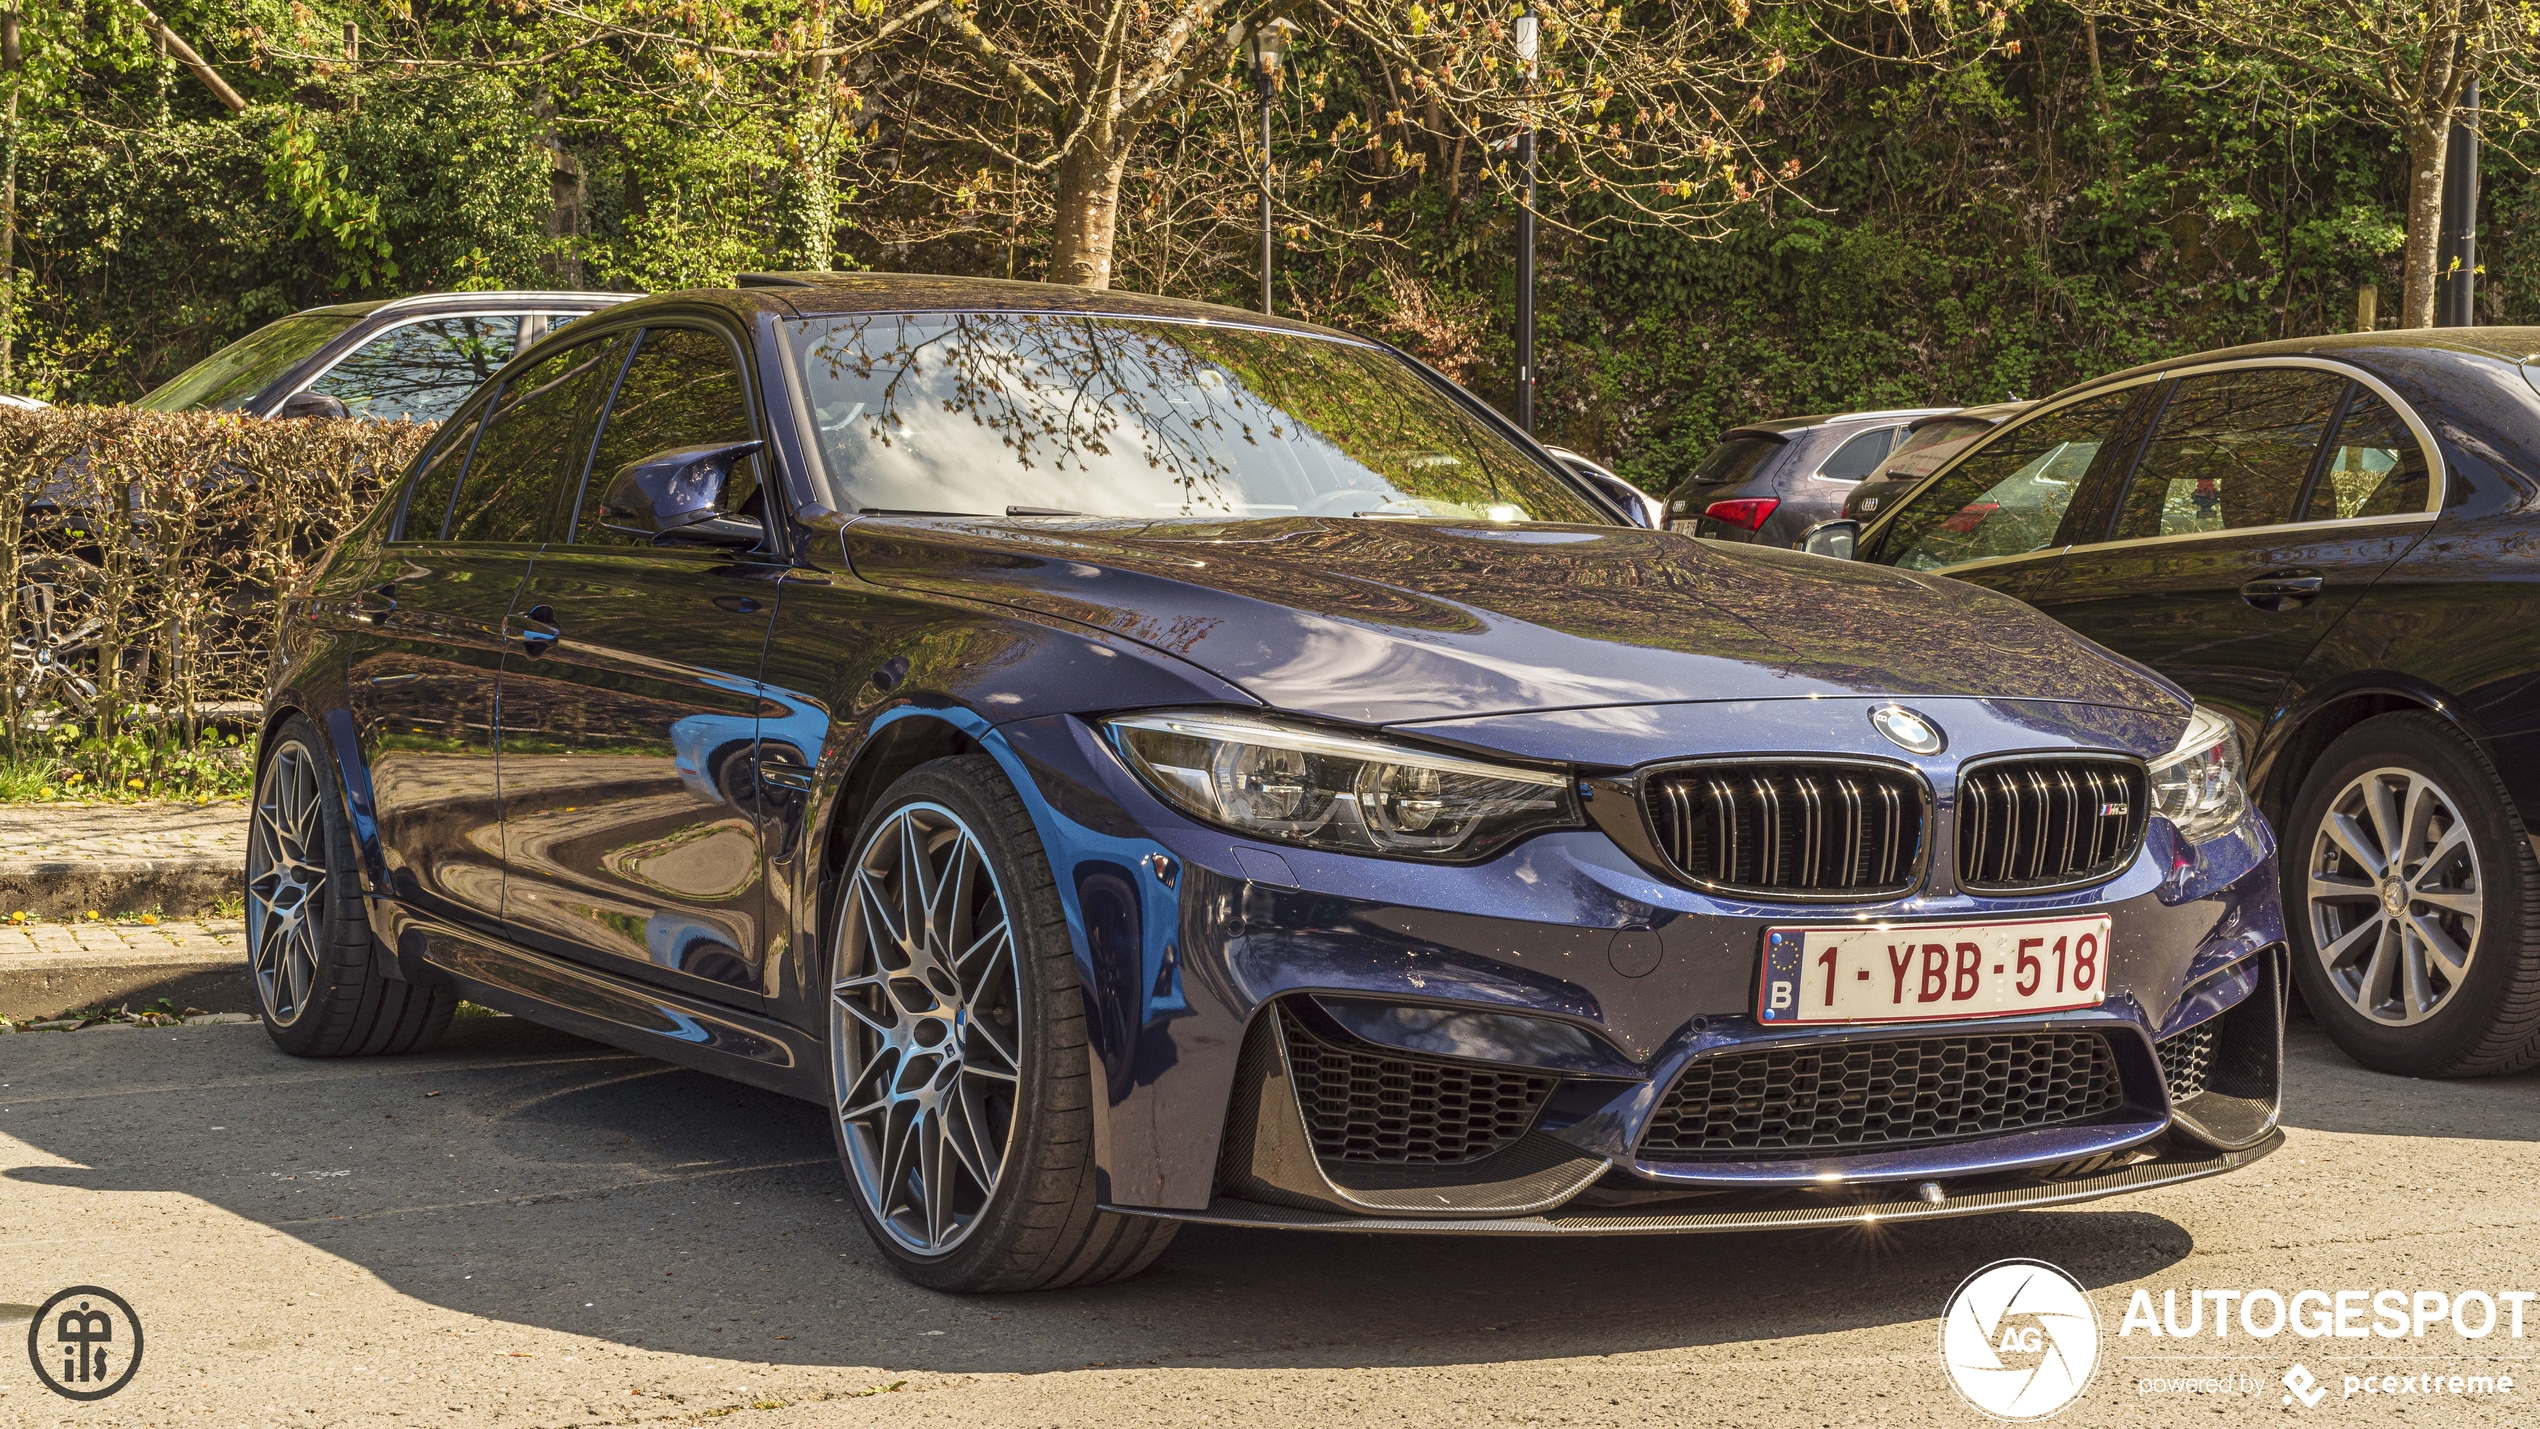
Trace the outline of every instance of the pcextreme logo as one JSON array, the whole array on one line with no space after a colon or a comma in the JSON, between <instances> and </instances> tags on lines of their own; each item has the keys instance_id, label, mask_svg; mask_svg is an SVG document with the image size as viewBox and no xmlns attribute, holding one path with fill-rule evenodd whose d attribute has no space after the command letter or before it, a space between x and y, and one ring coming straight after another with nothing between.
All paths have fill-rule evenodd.
<instances>
[{"instance_id":1,"label":"pcextreme logo","mask_svg":"<svg viewBox=\"0 0 2540 1429\"><path fill-rule=\"evenodd\" d=\"M2036 1260L2008 1259L1985 1266L1963 1281L1949 1299L1942 1323L1940 1348L1943 1365L1957 1393L1974 1409L1998 1420L2017 1422L2046 1419L2072 1404L2089 1382L2099 1359L2099 1324L2089 1295L2075 1279L2059 1268Z\"/></svg>"}]
</instances>

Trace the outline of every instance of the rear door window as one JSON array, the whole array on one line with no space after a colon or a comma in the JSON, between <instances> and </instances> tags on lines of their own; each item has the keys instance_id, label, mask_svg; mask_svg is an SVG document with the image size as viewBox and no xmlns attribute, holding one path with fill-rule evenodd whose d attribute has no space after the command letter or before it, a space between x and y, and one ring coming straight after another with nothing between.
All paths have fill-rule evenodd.
<instances>
[{"instance_id":1,"label":"rear door window","mask_svg":"<svg viewBox=\"0 0 2540 1429\"><path fill-rule=\"evenodd\" d=\"M2125 493L2115 539L2137 539L2244 529L2289 523L2347 381L2342 375L2310 369L2256 368L2188 375L2180 380L2162 412Z\"/></svg>"},{"instance_id":2,"label":"rear door window","mask_svg":"<svg viewBox=\"0 0 2540 1429\"><path fill-rule=\"evenodd\" d=\"M592 412L624 348L604 338L565 349L507 379L469 465L449 523L449 539L462 542L535 544L543 539L547 518L560 484L579 480L587 456Z\"/></svg>"},{"instance_id":3,"label":"rear door window","mask_svg":"<svg viewBox=\"0 0 2540 1429\"><path fill-rule=\"evenodd\" d=\"M352 417L381 421L441 422L515 354L523 319L516 313L438 316L403 324L377 334L340 360L305 390L338 398Z\"/></svg>"},{"instance_id":4,"label":"rear door window","mask_svg":"<svg viewBox=\"0 0 2540 1429\"><path fill-rule=\"evenodd\" d=\"M2128 389L2098 395L2046 413L2007 432L1915 495L1883 533L1875 559L1910 569L1935 570L1971 562L2026 554L2049 547L2082 481L2138 392Z\"/></svg>"},{"instance_id":5,"label":"rear door window","mask_svg":"<svg viewBox=\"0 0 2540 1429\"><path fill-rule=\"evenodd\" d=\"M2423 512L2428 508L2430 476L2424 452L2414 433L2383 398L2360 387L2352 398L2303 515L2309 521L2352 519Z\"/></svg>"},{"instance_id":6,"label":"rear door window","mask_svg":"<svg viewBox=\"0 0 2540 1429\"><path fill-rule=\"evenodd\" d=\"M1854 436L1845 442L1819 468L1818 475L1824 479L1857 482L1871 474L1887 456L1895 428L1883 428Z\"/></svg>"}]
</instances>

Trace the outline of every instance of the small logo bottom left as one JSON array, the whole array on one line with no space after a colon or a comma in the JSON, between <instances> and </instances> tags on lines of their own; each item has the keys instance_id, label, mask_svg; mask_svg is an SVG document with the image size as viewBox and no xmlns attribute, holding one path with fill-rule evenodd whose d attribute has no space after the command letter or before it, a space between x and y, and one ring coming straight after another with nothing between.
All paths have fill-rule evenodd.
<instances>
[{"instance_id":1,"label":"small logo bottom left","mask_svg":"<svg viewBox=\"0 0 2540 1429\"><path fill-rule=\"evenodd\" d=\"M37 1375L53 1392L73 1400L94 1401L114 1394L131 1381L142 1359L143 1333L138 1317L122 1297L96 1286L75 1286L59 1292L44 1304L28 1326L28 1355Z\"/></svg>"}]
</instances>

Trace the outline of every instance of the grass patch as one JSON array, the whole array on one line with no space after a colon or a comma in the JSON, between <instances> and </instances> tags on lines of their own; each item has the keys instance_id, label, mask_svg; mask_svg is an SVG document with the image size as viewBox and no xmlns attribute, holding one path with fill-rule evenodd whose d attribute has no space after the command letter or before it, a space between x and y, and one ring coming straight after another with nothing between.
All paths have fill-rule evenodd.
<instances>
[{"instance_id":1,"label":"grass patch","mask_svg":"<svg viewBox=\"0 0 2540 1429\"><path fill-rule=\"evenodd\" d=\"M202 732L190 745L175 730L148 726L104 736L86 732L76 723L62 723L21 738L14 753L0 752L0 803L187 801L201 804L247 798L252 790L252 753L238 737L217 729Z\"/></svg>"},{"instance_id":2,"label":"grass patch","mask_svg":"<svg viewBox=\"0 0 2540 1429\"><path fill-rule=\"evenodd\" d=\"M469 1001L461 1000L455 1009L454 1016L459 1019L487 1019L504 1017L509 1015Z\"/></svg>"}]
</instances>

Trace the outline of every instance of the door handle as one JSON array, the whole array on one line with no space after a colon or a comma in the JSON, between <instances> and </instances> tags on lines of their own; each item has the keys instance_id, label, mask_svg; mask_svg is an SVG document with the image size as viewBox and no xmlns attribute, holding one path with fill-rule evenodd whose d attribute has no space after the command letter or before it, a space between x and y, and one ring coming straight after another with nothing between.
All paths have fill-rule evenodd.
<instances>
[{"instance_id":1,"label":"door handle","mask_svg":"<svg viewBox=\"0 0 2540 1429\"><path fill-rule=\"evenodd\" d=\"M561 638L561 629L554 622L554 613L551 607L542 604L530 608L523 613L520 637L526 655L533 658L541 655Z\"/></svg>"},{"instance_id":2,"label":"door handle","mask_svg":"<svg viewBox=\"0 0 2540 1429\"><path fill-rule=\"evenodd\" d=\"M2324 587L2324 577L2311 572L2278 572L2255 577L2241 586L2241 594L2245 602L2259 609L2278 611L2296 608L2307 604L2321 593Z\"/></svg>"}]
</instances>

